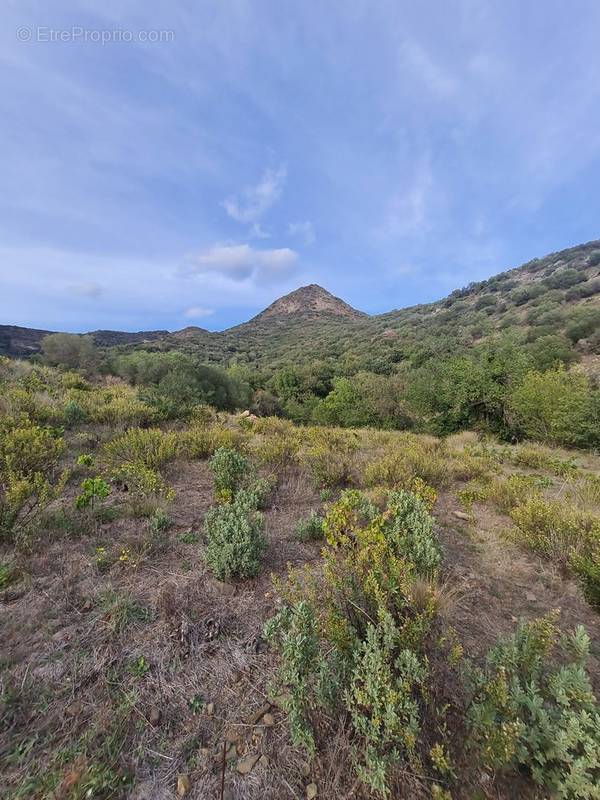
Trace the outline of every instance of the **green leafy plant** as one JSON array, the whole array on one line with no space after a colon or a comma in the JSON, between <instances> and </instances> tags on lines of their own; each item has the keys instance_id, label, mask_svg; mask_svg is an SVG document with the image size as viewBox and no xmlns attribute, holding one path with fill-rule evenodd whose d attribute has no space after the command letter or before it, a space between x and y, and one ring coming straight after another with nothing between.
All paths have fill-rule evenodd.
<instances>
[{"instance_id":1,"label":"green leafy plant","mask_svg":"<svg viewBox=\"0 0 600 800\"><path fill-rule=\"evenodd\" d=\"M469 709L470 743L488 766L495 768L518 765L528 769L534 781L554 796L565 798L591 798L600 797L600 714L585 668L591 642L581 625L562 643L563 662L559 665L552 664L548 656L556 646L558 635L552 615L530 622L520 622L514 634L501 640L490 652L483 670L475 670L472 676L473 699Z\"/></svg>"},{"instance_id":2,"label":"green leafy plant","mask_svg":"<svg viewBox=\"0 0 600 800\"><path fill-rule=\"evenodd\" d=\"M246 578L255 576L259 572L261 559L266 546L263 534L263 519L261 514L235 501L210 508L205 517L204 532L207 544L205 554L206 563L219 578Z\"/></svg>"},{"instance_id":3,"label":"green leafy plant","mask_svg":"<svg viewBox=\"0 0 600 800\"><path fill-rule=\"evenodd\" d=\"M89 507L93 513L96 504L107 497L110 493L110 487L102 478L96 477L94 478L86 478L81 484L81 493L75 498L75 505L77 509L84 509Z\"/></svg>"},{"instance_id":4,"label":"green leafy plant","mask_svg":"<svg viewBox=\"0 0 600 800\"><path fill-rule=\"evenodd\" d=\"M172 525L172 521L166 512L162 508L158 508L149 519L149 526L151 533L156 534L161 533L169 529Z\"/></svg>"},{"instance_id":5,"label":"green leafy plant","mask_svg":"<svg viewBox=\"0 0 600 800\"><path fill-rule=\"evenodd\" d=\"M296 536L301 541L318 540L323 538L324 534L323 526L324 522L324 518L320 514L313 510L312 510L308 516L297 523L296 530Z\"/></svg>"},{"instance_id":6,"label":"green leafy plant","mask_svg":"<svg viewBox=\"0 0 600 800\"><path fill-rule=\"evenodd\" d=\"M248 463L246 458L239 452L230 448L220 447L214 453L209 462L209 466L212 472L215 491L217 497L223 500L230 500L234 494L241 486L248 471Z\"/></svg>"}]
</instances>

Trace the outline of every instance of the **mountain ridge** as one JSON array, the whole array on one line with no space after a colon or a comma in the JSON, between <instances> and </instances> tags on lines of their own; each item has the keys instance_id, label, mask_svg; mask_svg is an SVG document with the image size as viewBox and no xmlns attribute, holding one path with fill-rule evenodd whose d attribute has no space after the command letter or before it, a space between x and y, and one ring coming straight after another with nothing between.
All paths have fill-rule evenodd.
<instances>
[{"instance_id":1,"label":"mountain ridge","mask_svg":"<svg viewBox=\"0 0 600 800\"><path fill-rule=\"evenodd\" d=\"M101 330L90 333L97 345L104 347L127 347L146 346L154 349L185 348L202 348L204 356L210 360L221 361L246 349L260 350L270 338L277 337L280 352L285 351L285 337L306 338L308 346L314 348L318 340L349 336L388 340L389 345L407 333L407 324L413 329L421 325L439 324L444 320L455 325L461 313L483 318L484 327L497 320L499 326L509 326L511 314L516 325L525 325L525 312L533 316L540 294L554 295L552 302L570 306L596 307L600 298L600 239L549 254L454 291L438 301L400 308L372 316L356 309L318 284L302 286L277 299L251 319L215 333L192 325L175 332L163 330L131 332ZM9 325L0 325L0 355L26 357L39 352L43 337L52 331ZM332 352L339 350L339 343Z\"/></svg>"}]
</instances>

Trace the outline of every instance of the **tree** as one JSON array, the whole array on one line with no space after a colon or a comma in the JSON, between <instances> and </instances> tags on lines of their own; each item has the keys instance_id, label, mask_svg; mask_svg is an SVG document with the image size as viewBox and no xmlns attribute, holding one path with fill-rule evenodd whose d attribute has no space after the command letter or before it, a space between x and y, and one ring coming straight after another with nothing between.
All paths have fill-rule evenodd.
<instances>
[{"instance_id":1,"label":"tree","mask_svg":"<svg viewBox=\"0 0 600 800\"><path fill-rule=\"evenodd\" d=\"M588 378L582 371L574 369L568 371L562 366L543 372L529 371L511 393L508 404L510 423L515 432L525 436L555 444L577 446L597 446L600 441L600 398L598 390L593 389Z\"/></svg>"},{"instance_id":2,"label":"tree","mask_svg":"<svg viewBox=\"0 0 600 800\"><path fill-rule=\"evenodd\" d=\"M54 366L63 366L73 369L80 369L91 373L97 365L97 353L92 336L66 333L56 333L45 336L42 340L42 352L45 363Z\"/></svg>"}]
</instances>

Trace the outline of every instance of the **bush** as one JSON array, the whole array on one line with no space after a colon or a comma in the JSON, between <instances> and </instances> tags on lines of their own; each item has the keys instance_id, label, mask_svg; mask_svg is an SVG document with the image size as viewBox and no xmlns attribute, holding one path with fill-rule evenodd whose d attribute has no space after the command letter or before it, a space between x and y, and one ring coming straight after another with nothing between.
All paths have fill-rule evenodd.
<instances>
[{"instance_id":1,"label":"bush","mask_svg":"<svg viewBox=\"0 0 600 800\"><path fill-rule=\"evenodd\" d=\"M209 462L209 466L212 473L215 492L217 496L222 499L231 499L235 493L240 487L246 476L248 471L248 461L242 454L235 450L229 448L221 447L216 450Z\"/></svg>"},{"instance_id":2,"label":"bush","mask_svg":"<svg viewBox=\"0 0 600 800\"><path fill-rule=\"evenodd\" d=\"M123 464L112 471L111 478L126 491L128 500L132 507L136 516L144 516L149 508L160 501L173 499L174 494L173 490L166 486L160 474L139 462L129 462Z\"/></svg>"},{"instance_id":3,"label":"bush","mask_svg":"<svg viewBox=\"0 0 600 800\"><path fill-rule=\"evenodd\" d=\"M65 366L71 369L83 369L91 372L96 368L97 354L92 336L63 333L56 333L45 336L41 342L43 357L47 364Z\"/></svg>"},{"instance_id":4,"label":"bush","mask_svg":"<svg viewBox=\"0 0 600 800\"><path fill-rule=\"evenodd\" d=\"M149 519L149 526L151 534L156 534L161 533L167 530L171 527L172 521L163 508L157 508L156 510Z\"/></svg>"},{"instance_id":5,"label":"bush","mask_svg":"<svg viewBox=\"0 0 600 800\"><path fill-rule=\"evenodd\" d=\"M28 538L41 514L51 501L57 498L63 490L69 474L67 469L58 475L58 460L64 449L64 441L52 431L35 426L14 428L4 431L0 437L0 535L10 536L20 534Z\"/></svg>"},{"instance_id":6,"label":"bush","mask_svg":"<svg viewBox=\"0 0 600 800\"><path fill-rule=\"evenodd\" d=\"M165 463L174 459L178 455L177 438L175 433L170 432L166 433L156 428L149 429L131 428L127 432L107 443L102 448L101 457L108 468L117 468L126 464L139 464L151 470L157 470Z\"/></svg>"},{"instance_id":7,"label":"bush","mask_svg":"<svg viewBox=\"0 0 600 800\"><path fill-rule=\"evenodd\" d=\"M518 540L528 547L562 566L567 566L575 555L585 555L595 550L600 539L600 518L593 514L583 512L558 501L547 501L539 496L533 496L511 510L511 517L518 531Z\"/></svg>"},{"instance_id":8,"label":"bush","mask_svg":"<svg viewBox=\"0 0 600 800\"><path fill-rule=\"evenodd\" d=\"M367 465L364 472L364 482L366 486L383 485L392 488L396 487L408 489L412 488L414 479L418 478L435 487L441 487L447 484L449 478L450 466L444 453L442 444L437 440L424 437L405 436L399 446Z\"/></svg>"},{"instance_id":9,"label":"bush","mask_svg":"<svg viewBox=\"0 0 600 800\"><path fill-rule=\"evenodd\" d=\"M333 486L342 485L348 481L353 467L353 457L359 445L356 433L332 429L309 428L307 434L307 442L301 454L301 459L318 486Z\"/></svg>"},{"instance_id":10,"label":"bush","mask_svg":"<svg viewBox=\"0 0 600 800\"><path fill-rule=\"evenodd\" d=\"M308 516L297 523L296 530L296 535L299 540L305 542L305 541L322 539L324 534L323 528L324 522L324 518L313 509Z\"/></svg>"},{"instance_id":11,"label":"bush","mask_svg":"<svg viewBox=\"0 0 600 800\"><path fill-rule=\"evenodd\" d=\"M593 446L600 442L600 405L597 394L584 372L574 369L569 371L559 367L542 373L528 372L512 391L508 399L507 413L513 430L523 433L528 437L556 444L580 446Z\"/></svg>"},{"instance_id":12,"label":"bush","mask_svg":"<svg viewBox=\"0 0 600 800\"><path fill-rule=\"evenodd\" d=\"M551 289L567 289L585 280L585 273L570 268L556 270L548 277L544 279L544 284Z\"/></svg>"},{"instance_id":13,"label":"bush","mask_svg":"<svg viewBox=\"0 0 600 800\"><path fill-rule=\"evenodd\" d=\"M241 443L241 437L239 433L217 425L209 427L194 424L192 427L183 431L178 434L178 450L180 455L187 459L200 459L209 457L219 448L232 449Z\"/></svg>"},{"instance_id":14,"label":"bush","mask_svg":"<svg viewBox=\"0 0 600 800\"><path fill-rule=\"evenodd\" d=\"M74 401L70 400L64 405L64 420L65 424L69 429L87 421L88 420L88 416L84 408Z\"/></svg>"},{"instance_id":15,"label":"bush","mask_svg":"<svg viewBox=\"0 0 600 800\"><path fill-rule=\"evenodd\" d=\"M358 490L346 490L329 511L323 525L328 546L324 547L322 577L312 584L304 571L290 590L293 602L266 625L266 635L281 650L278 681L285 689L285 708L290 717L290 730L294 743L314 752L312 716L319 708L326 708L329 716L335 710L352 724L357 774L361 781L380 796L389 797L391 770L400 774L419 763L418 747L427 693L428 660L425 651L435 612L434 590L421 576L431 577L441 558L430 518L424 505L408 492L390 492L386 494L387 506L382 513ZM443 745L437 744L438 764L445 762ZM434 724L436 731L444 727L440 716Z\"/></svg>"},{"instance_id":16,"label":"bush","mask_svg":"<svg viewBox=\"0 0 600 800\"><path fill-rule=\"evenodd\" d=\"M487 765L496 768L512 765L526 768L535 782L553 796L565 798L591 798L600 796L600 713L585 670L585 663L589 653L590 639L580 625L564 643L562 649L564 663L559 666L551 666L547 659L557 640L557 632L551 616L530 622L520 622L514 634L502 640L489 652L484 670L475 670L472 679L473 700L469 709L470 743Z\"/></svg>"},{"instance_id":17,"label":"bush","mask_svg":"<svg viewBox=\"0 0 600 800\"><path fill-rule=\"evenodd\" d=\"M566 334L572 342L577 342L581 339L584 339L593 334L600 328L600 309L596 308L583 308L576 311L572 316L566 330Z\"/></svg>"},{"instance_id":18,"label":"bush","mask_svg":"<svg viewBox=\"0 0 600 800\"><path fill-rule=\"evenodd\" d=\"M235 502L241 507L248 511L255 510L261 510L266 507L268 497L273 488L274 480L267 478L259 478L247 487L239 489L235 494Z\"/></svg>"},{"instance_id":19,"label":"bush","mask_svg":"<svg viewBox=\"0 0 600 800\"><path fill-rule=\"evenodd\" d=\"M219 579L254 577L259 573L262 554L267 546L263 535L263 520L260 512L250 511L243 504L235 501L210 508L205 516L204 529L207 544L205 554L206 563Z\"/></svg>"},{"instance_id":20,"label":"bush","mask_svg":"<svg viewBox=\"0 0 600 800\"><path fill-rule=\"evenodd\" d=\"M44 473L54 468L64 450L64 443L62 437L57 437L53 431L35 425L28 427L18 427L6 432L0 439L0 481L4 481L10 475L19 478L30 478L37 473Z\"/></svg>"},{"instance_id":21,"label":"bush","mask_svg":"<svg viewBox=\"0 0 600 800\"><path fill-rule=\"evenodd\" d=\"M96 502L106 498L110 492L110 488L106 482L100 478L85 478L81 484L81 493L76 497L75 504L77 509L82 509L90 507L93 513Z\"/></svg>"}]
</instances>

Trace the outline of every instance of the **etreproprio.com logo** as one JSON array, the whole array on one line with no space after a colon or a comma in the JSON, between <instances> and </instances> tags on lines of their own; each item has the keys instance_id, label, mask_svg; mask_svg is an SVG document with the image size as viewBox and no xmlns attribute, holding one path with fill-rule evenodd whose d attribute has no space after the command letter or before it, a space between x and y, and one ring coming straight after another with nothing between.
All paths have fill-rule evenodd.
<instances>
[{"instance_id":1,"label":"etreproprio.com logo","mask_svg":"<svg viewBox=\"0 0 600 800\"><path fill-rule=\"evenodd\" d=\"M68 28L53 28L49 26L39 26L33 27L23 26L16 29L16 39L21 42L58 43L81 42L105 45L115 43L133 43L137 42L152 43L166 43L174 41L176 33L172 30L144 29L137 30L125 29L109 29L87 28L80 26L72 26Z\"/></svg>"}]
</instances>

